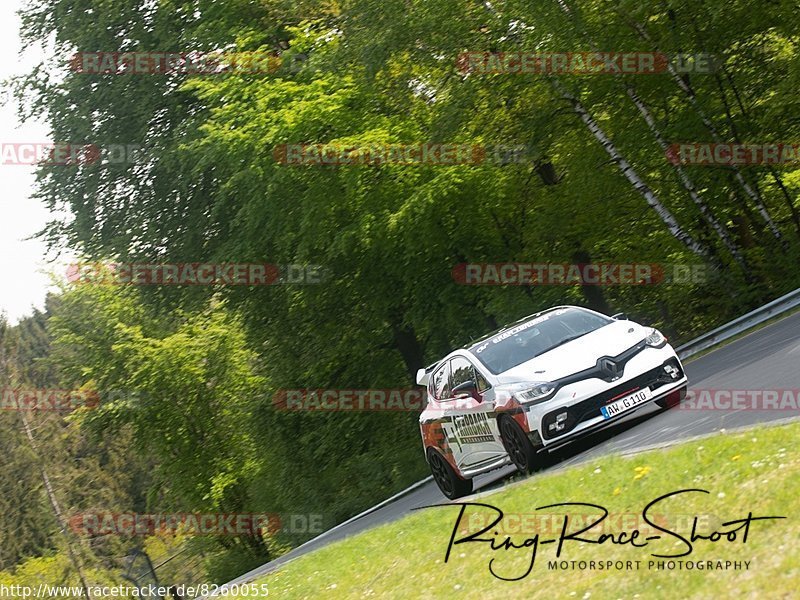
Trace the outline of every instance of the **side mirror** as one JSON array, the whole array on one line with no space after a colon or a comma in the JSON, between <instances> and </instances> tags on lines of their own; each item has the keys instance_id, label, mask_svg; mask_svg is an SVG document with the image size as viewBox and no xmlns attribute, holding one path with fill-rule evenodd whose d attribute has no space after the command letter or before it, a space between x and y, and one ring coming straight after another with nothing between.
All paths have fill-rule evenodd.
<instances>
[{"instance_id":1,"label":"side mirror","mask_svg":"<svg viewBox=\"0 0 800 600\"><path fill-rule=\"evenodd\" d=\"M429 374L425 368L421 368L417 371L416 378L416 384L423 386L427 386L429 379Z\"/></svg>"},{"instance_id":2,"label":"side mirror","mask_svg":"<svg viewBox=\"0 0 800 600\"><path fill-rule=\"evenodd\" d=\"M611 319L620 320L629 320L627 314L625 313L619 313L612 315Z\"/></svg>"},{"instance_id":3,"label":"side mirror","mask_svg":"<svg viewBox=\"0 0 800 600\"><path fill-rule=\"evenodd\" d=\"M477 399L477 386L474 380L470 380L460 384L453 388L452 393L453 398L460 398L473 397Z\"/></svg>"}]
</instances>

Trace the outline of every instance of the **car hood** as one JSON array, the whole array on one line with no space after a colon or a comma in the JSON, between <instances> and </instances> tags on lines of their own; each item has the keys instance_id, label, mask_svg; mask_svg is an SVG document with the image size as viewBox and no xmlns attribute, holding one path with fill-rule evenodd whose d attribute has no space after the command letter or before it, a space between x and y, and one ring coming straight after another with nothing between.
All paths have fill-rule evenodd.
<instances>
[{"instance_id":1,"label":"car hood","mask_svg":"<svg viewBox=\"0 0 800 600\"><path fill-rule=\"evenodd\" d=\"M651 330L630 321L616 321L534 358L496 376L500 384L511 384L519 382L543 382L552 381L594 366L600 356L615 356L630 348L645 338Z\"/></svg>"}]
</instances>

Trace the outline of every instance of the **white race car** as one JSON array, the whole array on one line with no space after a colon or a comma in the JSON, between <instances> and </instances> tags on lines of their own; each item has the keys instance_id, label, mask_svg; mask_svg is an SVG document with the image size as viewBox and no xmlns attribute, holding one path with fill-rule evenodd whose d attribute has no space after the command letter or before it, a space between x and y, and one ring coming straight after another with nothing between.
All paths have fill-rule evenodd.
<instances>
[{"instance_id":1,"label":"white race car","mask_svg":"<svg viewBox=\"0 0 800 600\"><path fill-rule=\"evenodd\" d=\"M686 392L688 382L679 358L660 331L631 322L623 315L608 316L581 307L561 306L526 317L452 353L417 374L417 384L427 386L427 406L419 418L426 458L435 480L444 495L451 499L472 493L472 477L512 462L522 473L533 472L542 462L543 454L586 434L627 418L644 406L655 404L665 407L680 403Z\"/></svg>"}]
</instances>

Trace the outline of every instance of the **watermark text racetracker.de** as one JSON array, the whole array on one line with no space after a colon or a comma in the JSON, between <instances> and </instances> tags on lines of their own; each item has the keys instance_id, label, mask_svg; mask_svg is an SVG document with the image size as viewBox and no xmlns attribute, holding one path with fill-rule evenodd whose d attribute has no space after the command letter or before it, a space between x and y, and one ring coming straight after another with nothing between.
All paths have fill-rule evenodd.
<instances>
[{"instance_id":1,"label":"watermark text racetracker.de","mask_svg":"<svg viewBox=\"0 0 800 600\"><path fill-rule=\"evenodd\" d=\"M93 409L99 406L101 399L99 392L88 390L76 390L49 388L6 387L0 389L0 411L17 411L70 412L82 408Z\"/></svg>"},{"instance_id":2,"label":"watermark text racetracker.de","mask_svg":"<svg viewBox=\"0 0 800 600\"><path fill-rule=\"evenodd\" d=\"M165 598L182 598L186 600L209 595L234 598L243 597L255 598L261 596L266 598L269 594L269 587L267 583L231 584L219 585L215 584L179 585L168 586L151 584L135 586L125 586L121 585L107 586L90 585L84 586L55 585L44 583L35 586L0 584L0 598L41 598L45 599L58 598L105 598L151 598L155 600L161 600Z\"/></svg>"},{"instance_id":3,"label":"watermark text racetracker.de","mask_svg":"<svg viewBox=\"0 0 800 600\"><path fill-rule=\"evenodd\" d=\"M367 411L400 411L421 412L426 402L425 391L420 388L374 389L309 389L280 389L273 396L272 403L275 409L286 411L310 411L314 412Z\"/></svg>"},{"instance_id":4,"label":"watermark text racetracker.de","mask_svg":"<svg viewBox=\"0 0 800 600\"><path fill-rule=\"evenodd\" d=\"M797 413L800 409L800 389L689 389L684 399L677 407L681 410L714 411L787 411Z\"/></svg>"},{"instance_id":5,"label":"watermark text racetracker.de","mask_svg":"<svg viewBox=\"0 0 800 600\"><path fill-rule=\"evenodd\" d=\"M293 284L318 284L326 280L329 274L323 266L306 264L240 263L112 263L82 263L69 265L66 273L68 282L75 284L116 285L232 285L255 286Z\"/></svg>"},{"instance_id":6,"label":"watermark text racetracker.de","mask_svg":"<svg viewBox=\"0 0 800 600\"><path fill-rule=\"evenodd\" d=\"M273 151L273 158L279 165L294 166L323 166L346 165L375 166L386 165L425 165L444 166L467 165L501 165L533 162L536 157L531 154L525 145L488 145L465 143L429 143L362 143L358 144L324 143L311 144L303 143L278 144Z\"/></svg>"},{"instance_id":7,"label":"watermark text racetracker.de","mask_svg":"<svg viewBox=\"0 0 800 600\"><path fill-rule=\"evenodd\" d=\"M92 538L111 535L132 537L170 534L174 535L201 536L262 536L268 534L273 535L279 532L295 535L320 534L325 530L323 514L309 513L182 513L156 514L99 512L78 513L69 519L69 528L75 534Z\"/></svg>"},{"instance_id":8,"label":"watermark text racetracker.de","mask_svg":"<svg viewBox=\"0 0 800 600\"><path fill-rule=\"evenodd\" d=\"M284 57L273 52L251 51L224 51L206 52L196 51L174 52L142 51L133 52L105 51L103 52L82 52L74 54L69 61L70 70L75 73L93 75L168 75L172 74L187 75L270 74L283 70L296 72L306 60L305 55L297 54Z\"/></svg>"},{"instance_id":9,"label":"watermark text racetracker.de","mask_svg":"<svg viewBox=\"0 0 800 600\"><path fill-rule=\"evenodd\" d=\"M570 512L566 516L571 527L575 529L585 529L592 533L617 534L623 531L638 529L644 535L653 535L659 531L658 527L668 527L673 530L689 530L693 526L704 530L720 526L723 522L715 515L707 514L657 513L648 515L646 520L641 513L627 512L610 512L598 523L598 512ZM549 535L558 534L563 527L565 515L539 512L515 513L504 512L503 520L492 525L492 532L505 535L536 534ZM464 535L482 531L495 520L495 515L485 511L473 510L457 532Z\"/></svg>"},{"instance_id":10,"label":"watermark text racetracker.de","mask_svg":"<svg viewBox=\"0 0 800 600\"><path fill-rule=\"evenodd\" d=\"M14 143L0 143L0 165L76 166L106 164L126 164L139 162L142 155L142 146L135 144L109 144L105 145L52 142L16 142Z\"/></svg>"},{"instance_id":11,"label":"watermark text racetracker.de","mask_svg":"<svg viewBox=\"0 0 800 600\"><path fill-rule=\"evenodd\" d=\"M771 142L764 143L676 143L669 146L665 151L666 158L673 164L709 166L757 165L780 165L796 166L800 164L800 144L794 143Z\"/></svg>"},{"instance_id":12,"label":"watermark text racetracker.de","mask_svg":"<svg viewBox=\"0 0 800 600\"><path fill-rule=\"evenodd\" d=\"M689 284L704 283L708 277L708 267L703 264L622 263L587 263L583 264L551 263L500 262L502 263L461 263L452 268L452 277L455 282L462 285L591 285L602 286L625 285L652 285L668 283Z\"/></svg>"},{"instance_id":13,"label":"watermark text racetracker.de","mask_svg":"<svg viewBox=\"0 0 800 600\"><path fill-rule=\"evenodd\" d=\"M717 62L713 54L701 53L686 54L682 53L671 55L659 52L554 52L550 53L532 52L497 52L477 51L458 54L456 65L461 72L483 75L496 74L534 74L538 75L559 74L588 75L608 75L631 74L639 75L656 74L669 72L685 74L689 73L700 74L714 73L717 69Z\"/></svg>"},{"instance_id":14,"label":"watermark text racetracker.de","mask_svg":"<svg viewBox=\"0 0 800 600\"><path fill-rule=\"evenodd\" d=\"M0 415L3 411L68 413L80 409L95 409L104 404L121 401L126 403L136 403L141 401L145 398L145 394L139 390L128 388L112 388L99 390L85 389L39 388L22 386L0 388Z\"/></svg>"}]
</instances>

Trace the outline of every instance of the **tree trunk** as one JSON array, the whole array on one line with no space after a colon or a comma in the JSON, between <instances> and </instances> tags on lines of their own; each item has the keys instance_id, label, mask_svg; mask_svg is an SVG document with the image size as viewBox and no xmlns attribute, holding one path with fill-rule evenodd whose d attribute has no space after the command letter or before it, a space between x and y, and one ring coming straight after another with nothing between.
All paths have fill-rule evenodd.
<instances>
[{"instance_id":1,"label":"tree trunk","mask_svg":"<svg viewBox=\"0 0 800 600\"><path fill-rule=\"evenodd\" d=\"M673 165L683 186L694 203L698 207L703 218L717 235L736 261L747 274L749 269L737 246L730 237L727 231L719 222L706 204L699 195L696 187L680 164ZM647 124L650 131L664 152L668 150L669 146L658 128L654 118L645 104L635 91L632 85L620 82ZM556 0L564 12L573 17L577 25L582 29L585 36L589 37L569 6L564 0ZM594 41L590 40L594 50L599 51Z\"/></svg>"},{"instance_id":2,"label":"tree trunk","mask_svg":"<svg viewBox=\"0 0 800 600\"><path fill-rule=\"evenodd\" d=\"M724 143L719 132L705 112L699 104L695 93L689 82L678 74L671 63L667 60L667 69L676 85L684 92L696 112L716 143ZM753 201L759 213L776 239L783 241L782 234L772 218L760 195L756 193L752 187L744 178L737 165L732 164L731 168L738 184ZM650 43L655 51L661 52L641 23L628 21L641 38Z\"/></svg>"},{"instance_id":3,"label":"tree trunk","mask_svg":"<svg viewBox=\"0 0 800 600\"><path fill-rule=\"evenodd\" d=\"M797 235L800 237L800 213L794 203L794 200L788 190L785 186L781 177L772 165L767 164L767 169L773 179L781 192L790 211ZM722 70L726 80L730 86L737 105L746 124L750 125L752 122L742 100L737 87L732 77L727 69L723 66ZM719 75L715 75L722 95L722 98L726 108L726 112L732 131L739 142L740 140L724 92L723 84Z\"/></svg>"},{"instance_id":4,"label":"tree trunk","mask_svg":"<svg viewBox=\"0 0 800 600\"><path fill-rule=\"evenodd\" d=\"M602 288L598 285L594 285L583 282L581 284L581 290L587 302L589 308L607 315L612 312L605 298ZM575 264L591 264L591 257L585 249L580 248L573 254L572 259Z\"/></svg>"},{"instance_id":5,"label":"tree trunk","mask_svg":"<svg viewBox=\"0 0 800 600\"><path fill-rule=\"evenodd\" d=\"M391 324L394 346L400 353L403 359L412 382L416 383L416 375L418 370L425 367L424 360L424 353L421 345L414 331L410 326L401 324L399 319L393 317Z\"/></svg>"},{"instance_id":6,"label":"tree trunk","mask_svg":"<svg viewBox=\"0 0 800 600\"><path fill-rule=\"evenodd\" d=\"M656 213L665 225L673 237L694 253L706 259L711 259L711 251L695 240L689 233L682 229L668 208L662 204L660 200L617 149L596 121L577 98L563 87L557 79L550 76L549 80L557 93L571 104L573 110L581 119L636 191L640 193L647 203Z\"/></svg>"},{"instance_id":7,"label":"tree trunk","mask_svg":"<svg viewBox=\"0 0 800 600\"><path fill-rule=\"evenodd\" d=\"M738 247L731 238L728 232L718 220L700 196L695 185L680 163L673 165L682 185L698 209L705 220L718 236L736 261L746 273L749 269ZM647 107L631 85L626 86L626 92L642 115L650 130L660 146L665 152L669 149L669 145L658 128L652 115Z\"/></svg>"},{"instance_id":8,"label":"tree trunk","mask_svg":"<svg viewBox=\"0 0 800 600\"><path fill-rule=\"evenodd\" d=\"M40 471L45 491L49 501L60 530L66 542L66 547L69 559L75 569L87 600L91 598L89 587L80 562L76 553L73 548L67 525L51 484L48 474L43 464L40 464ZM24 413L20 411L20 416L22 421L24 430L32 449L36 456L40 457L45 456L40 450L33 436L32 430Z\"/></svg>"}]
</instances>

